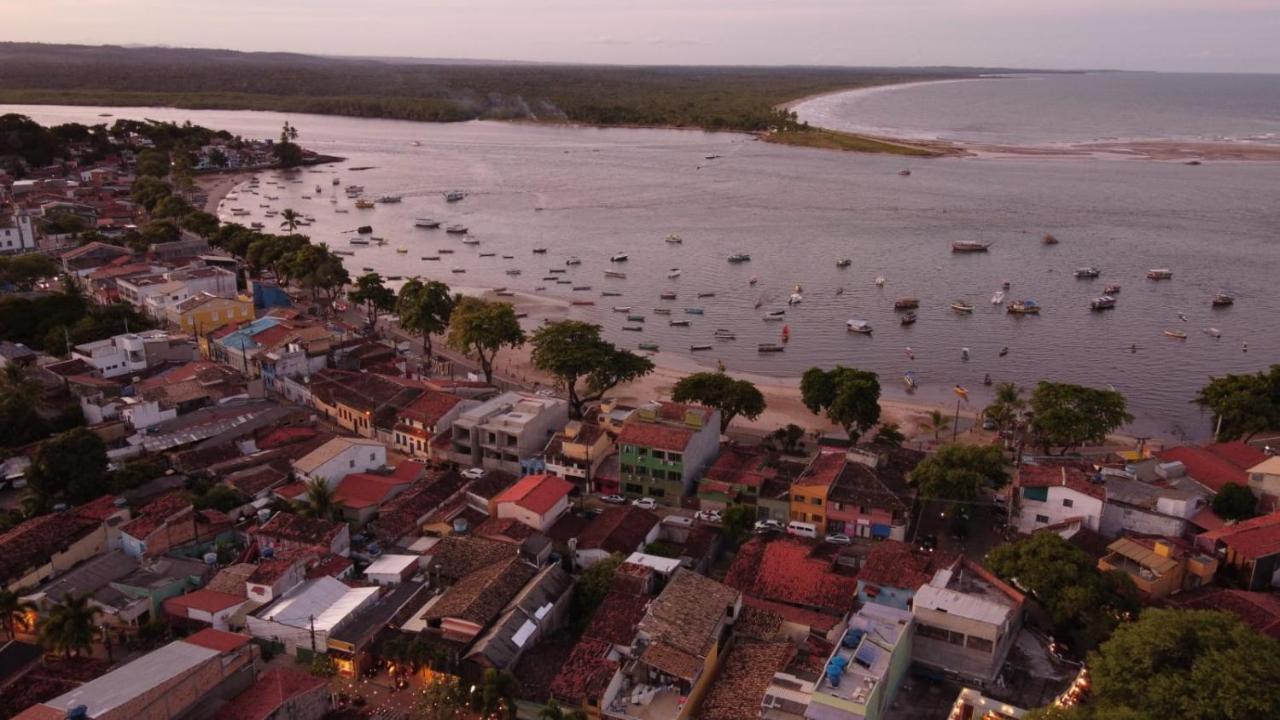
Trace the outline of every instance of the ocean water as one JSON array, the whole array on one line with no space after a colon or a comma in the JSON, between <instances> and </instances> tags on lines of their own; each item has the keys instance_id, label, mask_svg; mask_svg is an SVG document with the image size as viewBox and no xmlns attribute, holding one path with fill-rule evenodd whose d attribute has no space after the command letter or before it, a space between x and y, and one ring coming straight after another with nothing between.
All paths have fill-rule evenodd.
<instances>
[{"instance_id":1,"label":"ocean water","mask_svg":"<svg viewBox=\"0 0 1280 720\"><path fill-rule=\"evenodd\" d=\"M916 397L953 403L952 385L969 386L977 407L984 401L983 377L1031 385L1042 379L1115 387L1127 395L1138 433L1199 438L1209 433L1209 421L1189 401L1211 374L1257 370L1279 361L1280 163L1208 163L1199 167L1143 160L913 159L786 148L741 135L684 131L576 128L481 122L448 125L293 115L304 145L347 160L293 174L302 183L265 186L284 173L265 172L263 193L281 196L274 208L291 207L315 216L311 238L356 254L347 261L354 275L366 266L386 274L436 278L460 287L498 287L560 299L596 301L570 314L601 324L618 344L660 343L662 361L681 366L722 362L731 370L794 378L811 365L850 365L879 372L887 396L902 396L901 374L914 369L922 382ZM274 113L30 106L1 108L47 123L111 121L97 114L194 122L252 137L274 136L286 116ZM404 202L361 212L337 189L339 215L330 202L332 178L365 186L368 197L400 193ZM1011 317L989 299L1007 279L1010 299L1033 298L1045 308L1039 317ZM481 244L466 247L457 236L412 227L419 215L467 224ZM762 321L765 311L784 308L791 335L785 353L758 354L757 343L778 342L783 324ZM1123 285L1116 310L1091 313L1088 302L1110 283ZM893 299L910 295L922 301L915 326L900 327ZM353 228L367 224L389 242L383 247L350 246ZM244 194L224 207L242 206L271 228L279 221L261 217L263 197ZM957 239L991 242L990 253L958 256L949 247ZM621 331L628 321L611 307L628 306L645 317L643 333ZM1215 311L1208 303L1219 289L1236 294L1236 307ZM846 333L846 319L866 319L875 329L871 336ZM1072 270L1089 264L1103 270L1097 281L1076 280ZM1144 273L1155 266L1173 269L1173 281L1149 282ZM469 193L461 203L446 203L440 193L455 187ZM973 303L976 311L964 317L949 308L956 299ZM732 343L712 339L717 327L737 333ZM436 263L420 259L443 248L456 251ZM750 263L729 264L733 252L751 253ZM570 284L542 280L554 267ZM1166 328L1186 331L1184 342L1163 336ZM691 344L713 343L712 351L690 353ZM1040 244L1046 232L1062 240L1056 247ZM624 270L627 279L605 279L608 269ZM614 252L628 252L629 262L609 263ZM684 237L681 246L663 242L670 232ZM804 301L785 304L797 284ZM688 319L690 328L668 326L670 319ZM1221 330L1221 340L1202 333L1207 326ZM679 294L675 302L658 299L665 290ZM653 314L654 307L672 307L671 316ZM575 254L583 264L564 265Z\"/></svg>"},{"instance_id":2,"label":"ocean water","mask_svg":"<svg viewBox=\"0 0 1280 720\"><path fill-rule=\"evenodd\" d=\"M1280 144L1280 75L1178 74L1109 72L1101 73L1029 75L932 82L884 87L821 96L795 106L796 112L811 124L834 129L915 139L935 139L977 144L1055 146L1100 142L1163 140Z\"/></svg>"}]
</instances>

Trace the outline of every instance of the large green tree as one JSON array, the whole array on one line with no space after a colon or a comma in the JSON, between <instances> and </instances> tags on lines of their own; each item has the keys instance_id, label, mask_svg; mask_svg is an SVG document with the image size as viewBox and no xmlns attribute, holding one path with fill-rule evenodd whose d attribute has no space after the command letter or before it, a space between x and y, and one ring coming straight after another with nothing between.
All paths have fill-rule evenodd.
<instances>
[{"instance_id":1,"label":"large green tree","mask_svg":"<svg viewBox=\"0 0 1280 720\"><path fill-rule=\"evenodd\" d=\"M840 366L829 370L813 367L805 372L801 381L802 400L808 409L815 414L824 413L829 420L843 428L851 441L856 443L860 436L878 423L880 415L879 399L880 395L880 386L876 373Z\"/></svg>"},{"instance_id":2,"label":"large green tree","mask_svg":"<svg viewBox=\"0 0 1280 720\"><path fill-rule=\"evenodd\" d=\"M513 306L507 303L491 302L471 297L463 297L454 308L450 322L447 342L454 350L475 355L487 383L492 383L494 361L498 352L505 347L518 347L524 344L525 336L516 317Z\"/></svg>"},{"instance_id":3,"label":"large green tree","mask_svg":"<svg viewBox=\"0 0 1280 720\"><path fill-rule=\"evenodd\" d=\"M28 612L36 609L32 603L24 601L17 592L0 587L0 624L5 631L7 638L13 639L18 629L28 630Z\"/></svg>"},{"instance_id":4,"label":"large green tree","mask_svg":"<svg viewBox=\"0 0 1280 720\"><path fill-rule=\"evenodd\" d=\"M1220 377L1213 377L1199 392L1194 402L1213 413L1217 440L1222 441L1240 440L1249 441L1258 433L1280 428L1280 365L1272 365L1268 371L1249 374L1230 374Z\"/></svg>"},{"instance_id":5,"label":"large green tree","mask_svg":"<svg viewBox=\"0 0 1280 720\"><path fill-rule=\"evenodd\" d=\"M735 504L727 507L722 514L721 521L721 533L727 541L735 547L742 543L752 532L756 516L755 506L743 504Z\"/></svg>"},{"instance_id":6,"label":"large green tree","mask_svg":"<svg viewBox=\"0 0 1280 720\"><path fill-rule=\"evenodd\" d=\"M98 435L84 428L75 428L54 437L43 443L37 451L27 472L27 480L32 490L48 498L63 497L71 503L82 503L99 497L107 491L106 477L107 461L105 444Z\"/></svg>"},{"instance_id":7,"label":"large green tree","mask_svg":"<svg viewBox=\"0 0 1280 720\"><path fill-rule=\"evenodd\" d=\"M368 272L356 278L356 287L348 293L348 298L353 302L363 305L370 327L376 327L378 318L381 313L390 312L395 309L397 298L395 292L387 288L381 275L375 272Z\"/></svg>"},{"instance_id":8,"label":"large green tree","mask_svg":"<svg viewBox=\"0 0 1280 720\"><path fill-rule=\"evenodd\" d=\"M531 356L534 367L551 374L565 386L572 416L580 419L584 404L602 398L604 394L621 383L631 381L650 373L655 365L649 359L618 347L600 337L600 325L574 320L564 320L545 324L536 330L530 339L533 349ZM579 380L584 380L584 387L579 387Z\"/></svg>"},{"instance_id":9,"label":"large green tree","mask_svg":"<svg viewBox=\"0 0 1280 720\"><path fill-rule=\"evenodd\" d=\"M1072 384L1041 381L1033 392L1030 403L1032 413L1031 430L1036 440L1048 455L1053 447L1061 448L1062 454L1088 443L1102 444L1108 434L1134 419L1127 411L1126 400L1122 394L1113 390L1101 390Z\"/></svg>"},{"instance_id":10,"label":"large green tree","mask_svg":"<svg viewBox=\"0 0 1280 720\"><path fill-rule=\"evenodd\" d=\"M1027 406L1022 390L1016 383L1010 382L996 384L993 402L984 409L984 415L995 423L998 430L1007 430L1012 428L1018 421Z\"/></svg>"},{"instance_id":11,"label":"large green tree","mask_svg":"<svg viewBox=\"0 0 1280 720\"><path fill-rule=\"evenodd\" d=\"M755 421L766 409L765 397L752 382L732 378L723 372L699 372L684 377L677 382L673 391L673 399L678 402L697 402L718 409L721 415L720 426L721 433L726 431L733 419L739 416Z\"/></svg>"},{"instance_id":12,"label":"large green tree","mask_svg":"<svg viewBox=\"0 0 1280 720\"><path fill-rule=\"evenodd\" d=\"M99 612L96 607L89 604L90 594L78 595L69 592L51 609L39 628L40 641L48 651L61 652L66 657L91 649L94 636L95 619Z\"/></svg>"},{"instance_id":13,"label":"large green tree","mask_svg":"<svg viewBox=\"0 0 1280 720\"><path fill-rule=\"evenodd\" d=\"M136 162L137 171L139 176L148 176L156 178L164 178L169 174L170 162L168 154L160 150L151 149L140 152L137 157Z\"/></svg>"},{"instance_id":14,"label":"large green tree","mask_svg":"<svg viewBox=\"0 0 1280 720\"><path fill-rule=\"evenodd\" d=\"M1227 520L1240 520L1249 518L1254 516L1258 504L1258 500L1247 486L1235 483L1226 483L1213 498L1212 509L1219 516Z\"/></svg>"},{"instance_id":15,"label":"large green tree","mask_svg":"<svg viewBox=\"0 0 1280 720\"><path fill-rule=\"evenodd\" d=\"M56 277L62 270L52 258L41 253L29 253L21 255L0 257L0 283L11 283L24 291L30 291L39 279Z\"/></svg>"},{"instance_id":16,"label":"large green tree","mask_svg":"<svg viewBox=\"0 0 1280 720\"><path fill-rule=\"evenodd\" d=\"M415 277L406 282L401 288L397 299L395 311L401 328L408 332L421 335L423 339L423 350L430 358L433 353L432 336L443 332L447 329L454 309L460 297L453 294L447 285L438 281L423 281Z\"/></svg>"},{"instance_id":17,"label":"large green tree","mask_svg":"<svg viewBox=\"0 0 1280 720\"><path fill-rule=\"evenodd\" d=\"M942 447L919 463L911 473L912 482L918 487L921 495L928 498L965 501L977 499L983 489L998 489L1006 485L1010 480L1002 452L998 447L949 444Z\"/></svg>"},{"instance_id":18,"label":"large green tree","mask_svg":"<svg viewBox=\"0 0 1280 720\"><path fill-rule=\"evenodd\" d=\"M1020 540L997 547L988 554L985 563L996 574L1030 593L1049 615L1059 638L1068 638L1072 649L1078 653L1091 649L1107 638L1123 617L1136 611L1138 605L1136 589L1128 576L1118 571L1105 573L1100 571L1095 560L1054 532L1042 531Z\"/></svg>"},{"instance_id":19,"label":"large green tree","mask_svg":"<svg viewBox=\"0 0 1280 720\"><path fill-rule=\"evenodd\" d=\"M1280 717L1280 642L1248 628L1238 617L1224 612L1175 610L1151 608L1144 610L1137 621L1120 626L1112 638L1090 655L1088 663L1092 684L1089 702L1064 710L1038 711L1034 716L1041 720L1250 720Z\"/></svg>"}]
</instances>

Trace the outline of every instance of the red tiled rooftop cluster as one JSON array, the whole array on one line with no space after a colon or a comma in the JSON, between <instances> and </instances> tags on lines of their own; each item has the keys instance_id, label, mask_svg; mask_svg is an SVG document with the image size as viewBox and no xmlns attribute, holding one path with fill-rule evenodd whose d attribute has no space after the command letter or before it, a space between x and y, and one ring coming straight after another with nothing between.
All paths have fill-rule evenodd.
<instances>
[{"instance_id":1,"label":"red tiled rooftop cluster","mask_svg":"<svg viewBox=\"0 0 1280 720\"><path fill-rule=\"evenodd\" d=\"M851 609L856 599L856 579L835 573L832 561L813 557L814 546L798 538L785 537L770 541L757 536L741 548L726 578L726 584L754 597L803 607L818 608L841 615Z\"/></svg>"},{"instance_id":2,"label":"red tiled rooftop cluster","mask_svg":"<svg viewBox=\"0 0 1280 720\"><path fill-rule=\"evenodd\" d=\"M618 439L619 444L630 445L666 451L672 451L683 452L694 433L693 429L686 427L678 427L636 420L632 419L625 425Z\"/></svg>"},{"instance_id":3,"label":"red tiled rooftop cluster","mask_svg":"<svg viewBox=\"0 0 1280 720\"><path fill-rule=\"evenodd\" d=\"M1239 558L1250 561L1280 553L1280 511L1243 521L1201 534L1196 540L1197 544L1211 548L1220 542Z\"/></svg>"},{"instance_id":4,"label":"red tiled rooftop cluster","mask_svg":"<svg viewBox=\"0 0 1280 720\"><path fill-rule=\"evenodd\" d=\"M857 580L876 586L909 589L915 589L929 582L937 571L952 564L956 556L945 552L926 553L917 551L906 543L890 540L885 540L874 545L858 573Z\"/></svg>"},{"instance_id":5,"label":"red tiled rooftop cluster","mask_svg":"<svg viewBox=\"0 0 1280 720\"><path fill-rule=\"evenodd\" d=\"M334 500L339 504L358 509L378 505L384 502L394 490L408 483L392 476L378 475L367 473L353 473L344 477L334 490Z\"/></svg>"},{"instance_id":6,"label":"red tiled rooftop cluster","mask_svg":"<svg viewBox=\"0 0 1280 720\"><path fill-rule=\"evenodd\" d=\"M776 476L776 470L766 467L767 455L756 449L729 445L723 448L716 460L706 472L706 477L712 480L728 483L734 485L758 488L762 485L766 477Z\"/></svg>"},{"instance_id":7,"label":"red tiled rooftop cluster","mask_svg":"<svg viewBox=\"0 0 1280 720\"><path fill-rule=\"evenodd\" d=\"M592 616L589 624L584 632L582 637L603 641L620 646L630 646L635 637L637 624L644 617L649 601L647 596L614 591L607 594Z\"/></svg>"},{"instance_id":8,"label":"red tiled rooftop cluster","mask_svg":"<svg viewBox=\"0 0 1280 720\"><path fill-rule=\"evenodd\" d=\"M273 668L265 673L250 687L222 708L218 716L224 720L266 720L274 716L281 706L294 697L314 690L325 685L325 680L309 674L286 668Z\"/></svg>"},{"instance_id":9,"label":"red tiled rooftop cluster","mask_svg":"<svg viewBox=\"0 0 1280 720\"><path fill-rule=\"evenodd\" d=\"M550 686L551 694L562 702L575 706L584 705L588 699L599 700L619 666L617 662L609 660L607 656L610 650L610 644L599 640L584 638L578 642Z\"/></svg>"},{"instance_id":10,"label":"red tiled rooftop cluster","mask_svg":"<svg viewBox=\"0 0 1280 720\"><path fill-rule=\"evenodd\" d=\"M1241 442L1213 443L1202 447L1188 446L1179 446L1162 451L1158 456L1162 462L1182 462L1189 476L1216 493L1229 483L1248 485L1247 469L1265 461L1268 457L1258 449Z\"/></svg>"},{"instance_id":11,"label":"red tiled rooftop cluster","mask_svg":"<svg viewBox=\"0 0 1280 720\"><path fill-rule=\"evenodd\" d=\"M1244 590L1211 587L1194 590L1174 596L1169 600L1169 604L1178 608L1193 610L1212 610L1229 612L1237 616L1252 629L1274 638L1280 639L1280 597L1273 593L1244 591Z\"/></svg>"},{"instance_id":12,"label":"red tiled rooftop cluster","mask_svg":"<svg viewBox=\"0 0 1280 720\"><path fill-rule=\"evenodd\" d=\"M809 467L795 480L794 484L802 486L830 487L839 476L847 461L844 454L840 452L823 452L814 458Z\"/></svg>"},{"instance_id":13,"label":"red tiled rooftop cluster","mask_svg":"<svg viewBox=\"0 0 1280 720\"><path fill-rule=\"evenodd\" d=\"M1068 463L1043 465L1023 465L1018 468L1017 485L1021 487L1064 487L1089 496L1105 501L1106 497L1105 486L1092 482L1092 468L1083 465Z\"/></svg>"},{"instance_id":14,"label":"red tiled rooftop cluster","mask_svg":"<svg viewBox=\"0 0 1280 720\"><path fill-rule=\"evenodd\" d=\"M764 643L760 642L743 642L735 645L728 654L714 684L700 706L698 717L702 720L738 720L759 716L763 699L776 673L786 668L796 653L795 646L789 642Z\"/></svg>"},{"instance_id":15,"label":"red tiled rooftop cluster","mask_svg":"<svg viewBox=\"0 0 1280 720\"><path fill-rule=\"evenodd\" d=\"M572 491L574 485L556 476L543 474L527 476L495 497L495 506L504 503L513 503L534 513L542 515L550 511Z\"/></svg>"},{"instance_id":16,"label":"red tiled rooftop cluster","mask_svg":"<svg viewBox=\"0 0 1280 720\"><path fill-rule=\"evenodd\" d=\"M617 552L632 553L644 542L648 534L659 521L658 516L647 510L628 505L619 507L610 507L594 518L578 538L578 547L583 550L600 549L610 553Z\"/></svg>"},{"instance_id":17,"label":"red tiled rooftop cluster","mask_svg":"<svg viewBox=\"0 0 1280 720\"><path fill-rule=\"evenodd\" d=\"M315 518L305 518L296 514L287 512L278 512L255 531L256 535L288 540L299 543L327 545L341 533L346 524Z\"/></svg>"}]
</instances>

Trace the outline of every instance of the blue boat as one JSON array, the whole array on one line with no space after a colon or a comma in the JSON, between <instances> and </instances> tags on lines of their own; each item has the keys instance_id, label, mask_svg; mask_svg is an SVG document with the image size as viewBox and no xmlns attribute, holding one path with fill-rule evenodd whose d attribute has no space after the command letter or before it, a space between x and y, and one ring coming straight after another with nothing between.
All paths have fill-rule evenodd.
<instances>
[{"instance_id":1,"label":"blue boat","mask_svg":"<svg viewBox=\"0 0 1280 720\"><path fill-rule=\"evenodd\" d=\"M689 307L684 309L684 313L692 315L703 315L704 313L703 308L697 307Z\"/></svg>"}]
</instances>

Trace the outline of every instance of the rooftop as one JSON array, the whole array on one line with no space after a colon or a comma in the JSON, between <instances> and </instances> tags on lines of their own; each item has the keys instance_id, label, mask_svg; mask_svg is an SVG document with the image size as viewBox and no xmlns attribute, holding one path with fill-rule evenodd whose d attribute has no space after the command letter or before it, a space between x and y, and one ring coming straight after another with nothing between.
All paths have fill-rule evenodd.
<instances>
[{"instance_id":1,"label":"rooftop","mask_svg":"<svg viewBox=\"0 0 1280 720\"><path fill-rule=\"evenodd\" d=\"M328 546L347 526L343 523L316 518L306 518L290 512L276 512L269 520L253 531L255 535L277 538L309 545Z\"/></svg>"},{"instance_id":2,"label":"rooftop","mask_svg":"<svg viewBox=\"0 0 1280 720\"><path fill-rule=\"evenodd\" d=\"M506 605L537 573L537 569L513 556L503 562L499 562L477 570L466 576L448 589L427 611L426 618L457 618L485 627L496 619Z\"/></svg>"},{"instance_id":3,"label":"rooftop","mask_svg":"<svg viewBox=\"0 0 1280 720\"><path fill-rule=\"evenodd\" d=\"M1206 543L1212 548L1218 543L1223 544L1238 556L1246 560L1255 560L1280 553L1280 511L1249 519L1203 533L1196 538L1197 544Z\"/></svg>"},{"instance_id":4,"label":"rooftop","mask_svg":"<svg viewBox=\"0 0 1280 720\"><path fill-rule=\"evenodd\" d=\"M574 647L571 653L550 685L550 691L553 696L568 704L575 705L585 704L587 700L599 701L619 667L619 663L609 659L611 647L607 642L584 637Z\"/></svg>"},{"instance_id":5,"label":"rooftop","mask_svg":"<svg viewBox=\"0 0 1280 720\"><path fill-rule=\"evenodd\" d=\"M1204 587L1180 593L1166 600L1167 604L1184 609L1226 611L1237 616L1253 630L1280 640L1280 595L1269 592L1256 592L1215 587Z\"/></svg>"},{"instance_id":6,"label":"rooftop","mask_svg":"<svg viewBox=\"0 0 1280 720\"><path fill-rule=\"evenodd\" d=\"M1106 502L1106 490L1103 484L1093 482L1094 472L1090 466L1071 463L1040 465L1024 464L1018 467L1016 485L1022 487L1064 487Z\"/></svg>"},{"instance_id":7,"label":"rooftop","mask_svg":"<svg viewBox=\"0 0 1280 720\"><path fill-rule=\"evenodd\" d=\"M866 605L851 619L848 633L861 634L859 642L853 649L838 643L827 664L828 672L822 673L814 692L816 700L819 695L832 696L846 702L866 705L877 684L885 681L888 676L892 657L899 641L912 621L911 612L871 603ZM838 684L833 684L829 674L834 667L843 667L842 676Z\"/></svg>"},{"instance_id":8,"label":"rooftop","mask_svg":"<svg viewBox=\"0 0 1280 720\"><path fill-rule=\"evenodd\" d=\"M842 616L853 608L856 601L857 581L855 577L837 573L833 557L820 557L814 552L820 548L820 544L789 536L772 539L756 535L741 547L725 579L725 584L753 597L810 608L817 608Z\"/></svg>"},{"instance_id":9,"label":"rooftop","mask_svg":"<svg viewBox=\"0 0 1280 720\"><path fill-rule=\"evenodd\" d=\"M363 473L353 473L344 477L334 490L334 500L340 504L353 508L363 508L380 505L389 499L396 490L406 487L410 482L392 476Z\"/></svg>"},{"instance_id":10,"label":"rooftop","mask_svg":"<svg viewBox=\"0 0 1280 720\"><path fill-rule=\"evenodd\" d=\"M578 549L583 550L599 549L609 553L619 552L628 554L637 550L645 541L648 535L660 521L657 515L647 510L629 505L609 507L592 519L578 537Z\"/></svg>"},{"instance_id":11,"label":"rooftop","mask_svg":"<svg viewBox=\"0 0 1280 720\"><path fill-rule=\"evenodd\" d=\"M494 501L495 505L503 503L512 503L539 515L545 515L565 499L574 488L572 484L554 475L531 475L523 478L518 482L498 495Z\"/></svg>"},{"instance_id":12,"label":"rooftop","mask_svg":"<svg viewBox=\"0 0 1280 720\"><path fill-rule=\"evenodd\" d=\"M702 702L698 715L701 720L739 720L759 717L763 700L776 672L784 670L797 651L791 642L737 642L728 652L714 683Z\"/></svg>"},{"instance_id":13,"label":"rooftop","mask_svg":"<svg viewBox=\"0 0 1280 720\"><path fill-rule=\"evenodd\" d=\"M635 637L637 625L645 615L650 600L646 596L614 591L607 594L592 616L582 637L600 640L619 646L630 646Z\"/></svg>"},{"instance_id":14,"label":"rooftop","mask_svg":"<svg viewBox=\"0 0 1280 720\"><path fill-rule=\"evenodd\" d=\"M685 427L677 427L639 421L633 416L624 426L617 443L666 451L683 452L694 435L696 430Z\"/></svg>"},{"instance_id":15,"label":"rooftop","mask_svg":"<svg viewBox=\"0 0 1280 720\"><path fill-rule=\"evenodd\" d=\"M939 570L952 565L957 557L949 553L941 552L928 553L919 551L907 543L891 540L883 540L873 545L858 573L857 580L881 587L915 589L929 582Z\"/></svg>"},{"instance_id":16,"label":"rooftop","mask_svg":"<svg viewBox=\"0 0 1280 720\"><path fill-rule=\"evenodd\" d=\"M717 631L725 617L725 608L738 605L741 595L737 590L688 570L679 569L661 592L650 604L647 612L637 627L651 642L645 653L645 661L678 677L690 678L689 667L694 663L698 667L718 640Z\"/></svg>"},{"instance_id":17,"label":"rooftop","mask_svg":"<svg viewBox=\"0 0 1280 720\"><path fill-rule=\"evenodd\" d=\"M734 445L724 445L716 460L707 470L705 475L707 479L724 482L733 485L760 488L768 477L776 476L776 470L768 466L768 454L759 448Z\"/></svg>"},{"instance_id":18,"label":"rooftop","mask_svg":"<svg viewBox=\"0 0 1280 720\"><path fill-rule=\"evenodd\" d=\"M296 628L332 631L380 591L376 587L352 588L334 578L328 576L305 581L257 614L260 618Z\"/></svg>"},{"instance_id":19,"label":"rooftop","mask_svg":"<svg viewBox=\"0 0 1280 720\"><path fill-rule=\"evenodd\" d=\"M361 438L337 437L330 440L312 452L294 461L294 467L299 472L305 474L315 471L326 463L352 448L359 447L371 447L386 448L383 444L376 440Z\"/></svg>"},{"instance_id":20,"label":"rooftop","mask_svg":"<svg viewBox=\"0 0 1280 720\"><path fill-rule=\"evenodd\" d=\"M175 611L184 610L195 610L210 613L217 613L247 601L243 594L231 594L205 588L166 600L164 604L166 611L173 615Z\"/></svg>"},{"instance_id":21,"label":"rooftop","mask_svg":"<svg viewBox=\"0 0 1280 720\"><path fill-rule=\"evenodd\" d=\"M984 568L962 557L951 567L939 570L928 584L921 587L914 596L914 607L937 611L993 625L1000 625L1023 605L1024 595L997 578Z\"/></svg>"},{"instance_id":22,"label":"rooftop","mask_svg":"<svg viewBox=\"0 0 1280 720\"><path fill-rule=\"evenodd\" d=\"M277 711L289 700L297 696L326 686L326 680L307 673L289 668L274 667L258 677L255 683L218 711L218 717L224 720L268 720L276 716Z\"/></svg>"},{"instance_id":23,"label":"rooftop","mask_svg":"<svg viewBox=\"0 0 1280 720\"><path fill-rule=\"evenodd\" d=\"M1167 449L1159 453L1158 457L1161 462L1181 462L1190 477L1215 492L1220 491L1228 482L1248 486L1248 469L1266 460L1267 456L1261 450L1240 442L1212 443L1204 446L1180 446Z\"/></svg>"},{"instance_id":24,"label":"rooftop","mask_svg":"<svg viewBox=\"0 0 1280 720\"><path fill-rule=\"evenodd\" d=\"M847 462L845 454L841 452L821 452L813 459L808 467L794 482L794 485L830 488L840 475Z\"/></svg>"}]
</instances>

